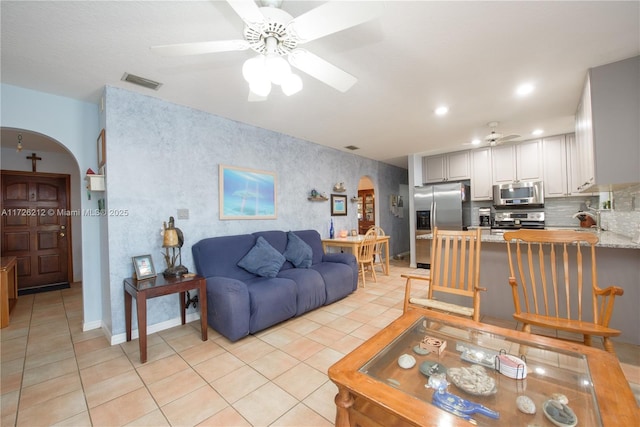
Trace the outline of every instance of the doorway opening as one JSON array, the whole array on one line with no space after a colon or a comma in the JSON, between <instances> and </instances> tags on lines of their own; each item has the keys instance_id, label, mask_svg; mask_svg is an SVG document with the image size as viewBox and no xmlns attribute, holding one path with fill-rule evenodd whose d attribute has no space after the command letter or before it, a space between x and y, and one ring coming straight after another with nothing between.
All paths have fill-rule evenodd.
<instances>
[{"instance_id":1,"label":"doorway opening","mask_svg":"<svg viewBox=\"0 0 640 427\"><path fill-rule=\"evenodd\" d=\"M75 281L81 281L81 238L80 191L71 191L80 187L80 174L76 160L63 145L51 137L30 130L2 127L0 131L2 142L2 175L1 196L2 210L16 215L3 215L1 222L2 256L15 256L18 276L18 295L66 288ZM11 142L21 140L22 150Z\"/></svg>"},{"instance_id":2,"label":"doorway opening","mask_svg":"<svg viewBox=\"0 0 640 427\"><path fill-rule=\"evenodd\" d=\"M366 233L369 228L376 225L376 217L375 194L374 186L372 181L367 175L360 178L358 186L358 211L357 215L358 219L358 233L362 235Z\"/></svg>"}]
</instances>

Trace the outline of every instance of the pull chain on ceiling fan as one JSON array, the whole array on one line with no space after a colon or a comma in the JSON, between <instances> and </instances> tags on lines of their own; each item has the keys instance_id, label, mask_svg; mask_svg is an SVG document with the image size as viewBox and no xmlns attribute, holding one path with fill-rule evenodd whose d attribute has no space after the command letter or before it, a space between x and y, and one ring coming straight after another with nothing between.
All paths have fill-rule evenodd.
<instances>
[{"instance_id":1,"label":"pull chain on ceiling fan","mask_svg":"<svg viewBox=\"0 0 640 427\"><path fill-rule=\"evenodd\" d=\"M265 100L271 89L271 84L281 85L285 94L290 95L302 89L302 81L300 77L292 73L289 65L311 76L341 92L346 92L357 82L357 78L305 49L298 48L299 45L369 21L379 16L384 6L382 2L372 2L338 1L328 2L295 18L280 8L281 0L262 1L263 7L259 7L253 0L227 0L227 2L245 23L243 39L164 45L150 47L155 52L166 56L183 55L192 55L253 49L258 55L245 61L243 68L243 75L250 85L249 101Z\"/></svg>"}]
</instances>

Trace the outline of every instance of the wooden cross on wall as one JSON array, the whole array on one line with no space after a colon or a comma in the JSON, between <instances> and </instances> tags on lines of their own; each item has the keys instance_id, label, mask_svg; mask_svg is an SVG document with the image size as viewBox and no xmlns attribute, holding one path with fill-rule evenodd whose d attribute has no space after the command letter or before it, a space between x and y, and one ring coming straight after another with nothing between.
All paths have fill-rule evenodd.
<instances>
[{"instance_id":1,"label":"wooden cross on wall","mask_svg":"<svg viewBox=\"0 0 640 427\"><path fill-rule=\"evenodd\" d=\"M36 172L36 163L38 160L42 160L42 158L36 156L36 153L32 153L32 155L25 158L33 160L32 161L32 172Z\"/></svg>"}]
</instances>

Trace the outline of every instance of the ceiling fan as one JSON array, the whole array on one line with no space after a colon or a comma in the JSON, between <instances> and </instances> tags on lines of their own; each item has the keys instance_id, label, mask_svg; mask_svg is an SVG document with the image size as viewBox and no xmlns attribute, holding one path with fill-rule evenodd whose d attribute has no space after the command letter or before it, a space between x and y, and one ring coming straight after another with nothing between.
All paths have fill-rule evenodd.
<instances>
[{"instance_id":1,"label":"ceiling fan","mask_svg":"<svg viewBox=\"0 0 640 427\"><path fill-rule=\"evenodd\" d=\"M328 2L295 18L280 8L282 0L260 0L261 7L253 0L225 0L245 23L243 39L152 46L151 50L163 55L192 55L233 51L241 51L251 49L259 54L245 61L243 68L243 75L250 85L249 101L258 101L265 100L270 91L272 83L281 86L285 95L290 95L302 89L302 79L291 72L290 65L341 92L346 92L357 82L357 78L310 52L297 46L339 31L358 25L375 18L381 14L384 2L370 2L340 1Z\"/></svg>"},{"instance_id":2,"label":"ceiling fan","mask_svg":"<svg viewBox=\"0 0 640 427\"><path fill-rule=\"evenodd\" d=\"M492 146L498 145L504 142L512 140L520 137L520 135L514 134L509 134L507 135L495 132L499 123L495 121L493 122L489 122L488 125L491 129L491 131L486 137L485 135L484 141L488 143Z\"/></svg>"}]
</instances>

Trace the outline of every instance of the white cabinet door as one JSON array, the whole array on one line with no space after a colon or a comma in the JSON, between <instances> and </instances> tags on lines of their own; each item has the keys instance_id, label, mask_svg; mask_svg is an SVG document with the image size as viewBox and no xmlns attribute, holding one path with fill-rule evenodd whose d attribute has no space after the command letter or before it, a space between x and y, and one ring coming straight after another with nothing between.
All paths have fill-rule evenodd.
<instances>
[{"instance_id":1,"label":"white cabinet door","mask_svg":"<svg viewBox=\"0 0 640 427\"><path fill-rule=\"evenodd\" d=\"M592 117L591 101L590 80L587 78L581 99L576 112L576 140L577 162L578 169L576 173L577 181L577 187L572 189L572 191L578 191L586 188L595 183L594 154L594 147Z\"/></svg>"},{"instance_id":2,"label":"white cabinet door","mask_svg":"<svg viewBox=\"0 0 640 427\"><path fill-rule=\"evenodd\" d=\"M516 145L516 176L518 181L534 181L542 179L542 145L540 140L533 140L520 143L521 144Z\"/></svg>"},{"instance_id":3,"label":"white cabinet door","mask_svg":"<svg viewBox=\"0 0 640 427\"><path fill-rule=\"evenodd\" d=\"M543 156L544 190L546 198L559 197L563 197L569 195L568 182L568 167L566 140L564 135L559 135L542 139L543 151Z\"/></svg>"},{"instance_id":4,"label":"white cabinet door","mask_svg":"<svg viewBox=\"0 0 640 427\"><path fill-rule=\"evenodd\" d=\"M471 194L472 200L492 200L492 185L493 183L492 176L491 147L487 147L471 151Z\"/></svg>"},{"instance_id":5,"label":"white cabinet door","mask_svg":"<svg viewBox=\"0 0 640 427\"><path fill-rule=\"evenodd\" d=\"M447 178L452 181L457 180L464 180L470 178L470 168L469 151L462 151L458 152L450 153L447 156Z\"/></svg>"},{"instance_id":6,"label":"white cabinet door","mask_svg":"<svg viewBox=\"0 0 640 427\"><path fill-rule=\"evenodd\" d=\"M424 183L441 182L446 181L447 176L446 171L446 155L442 155L425 157L423 165Z\"/></svg>"},{"instance_id":7,"label":"white cabinet door","mask_svg":"<svg viewBox=\"0 0 640 427\"><path fill-rule=\"evenodd\" d=\"M517 179L516 168L515 145L506 145L500 146L492 147L491 158L492 156L493 181L495 184L504 183L511 183Z\"/></svg>"},{"instance_id":8,"label":"white cabinet door","mask_svg":"<svg viewBox=\"0 0 640 427\"><path fill-rule=\"evenodd\" d=\"M456 152L433 156L425 157L423 165L424 177L424 183L436 183L450 181L470 179L469 151Z\"/></svg>"},{"instance_id":9,"label":"white cabinet door","mask_svg":"<svg viewBox=\"0 0 640 427\"><path fill-rule=\"evenodd\" d=\"M495 184L519 181L533 181L540 180L542 176L542 145L540 140L533 140L515 144L492 147L493 180Z\"/></svg>"}]
</instances>

